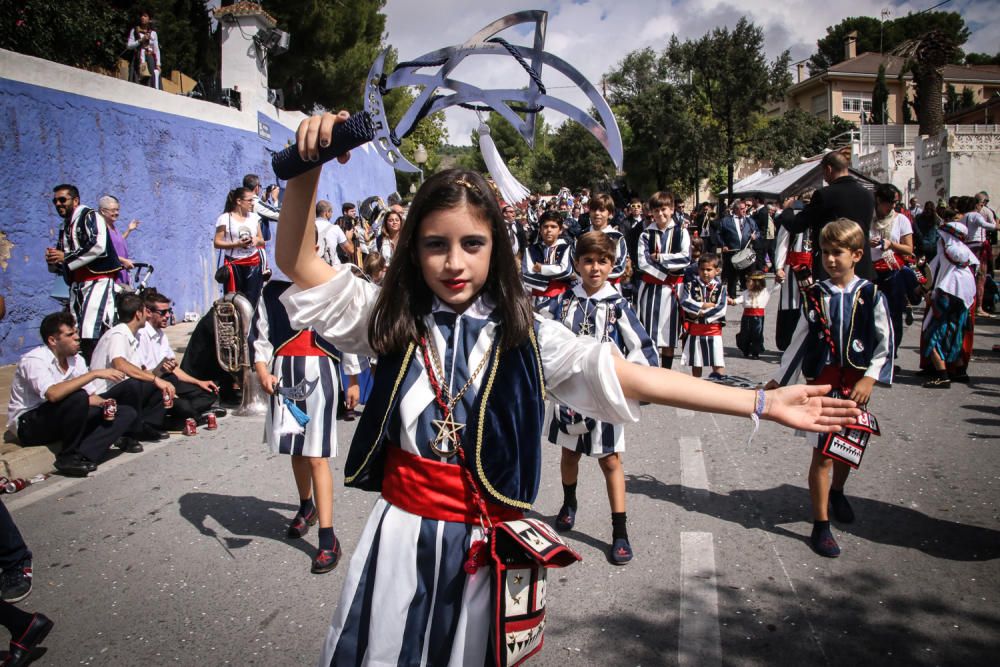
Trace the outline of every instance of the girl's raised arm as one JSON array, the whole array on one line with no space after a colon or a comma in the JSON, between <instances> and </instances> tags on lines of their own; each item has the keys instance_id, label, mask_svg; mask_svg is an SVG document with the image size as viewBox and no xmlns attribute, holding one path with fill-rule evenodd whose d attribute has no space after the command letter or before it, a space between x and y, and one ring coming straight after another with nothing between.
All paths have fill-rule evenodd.
<instances>
[{"instance_id":1,"label":"girl's raised arm","mask_svg":"<svg viewBox=\"0 0 1000 667\"><path fill-rule=\"evenodd\" d=\"M280 214L275 249L275 259L280 269L300 288L306 289L326 283L337 273L337 269L330 266L317 255L314 223L315 215L315 200L320 171L318 167L288 181L283 205ZM306 160L317 160L319 148L329 145L333 127L338 123L345 122L349 116L345 110L336 115L328 113L303 120L297 131L297 145L301 157ZM349 153L337 158L340 163L345 163L351 157Z\"/></svg>"},{"instance_id":2,"label":"girl's raised arm","mask_svg":"<svg viewBox=\"0 0 1000 667\"><path fill-rule=\"evenodd\" d=\"M616 356L614 360L616 373L625 396L632 399L700 411L747 417L757 412L757 392L713 383L668 370L637 365ZM854 402L825 397L832 387L817 385L796 385L765 392L763 410L758 412L759 416L793 428L819 432L833 432L855 421L853 417L861 413Z\"/></svg>"}]
</instances>

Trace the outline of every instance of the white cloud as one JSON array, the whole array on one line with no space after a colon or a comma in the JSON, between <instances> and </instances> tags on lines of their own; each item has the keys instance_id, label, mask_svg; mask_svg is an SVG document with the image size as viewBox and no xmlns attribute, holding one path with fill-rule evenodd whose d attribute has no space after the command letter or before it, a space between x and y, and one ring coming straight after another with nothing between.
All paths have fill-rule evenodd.
<instances>
[{"instance_id":1,"label":"white cloud","mask_svg":"<svg viewBox=\"0 0 1000 667\"><path fill-rule=\"evenodd\" d=\"M397 48L401 59L411 59L435 49L461 43L490 22L509 13L526 9L541 9L549 11L546 50L568 61L598 87L602 75L614 67L629 52L648 45L660 51L675 33L681 40L697 38L718 25L733 26L743 14L765 30L767 56L772 58L789 48L793 61L809 57L826 28L849 16L867 15L878 18L887 5L893 17L927 9L927 1L853 0L837 3L808 0L675 0L576 0L572 1L536 0L525 7L524 0L494 0L490 2L470 2L466 0L388 0L386 6L388 42ZM973 32L965 50L995 53L997 49L996 35L1000 33L1000 14L991 0L954 0L940 9L961 12ZM523 86L528 78L513 62L499 63L493 58L480 58L455 71L461 78L484 88ZM454 109L446 113L451 143L468 144L470 131L479 123L472 111ZM583 94L570 88L555 90L567 82L543 75L552 91L581 107L588 106ZM524 31L509 38L514 43L531 43ZM550 122L561 123L561 114L545 115Z\"/></svg>"}]
</instances>

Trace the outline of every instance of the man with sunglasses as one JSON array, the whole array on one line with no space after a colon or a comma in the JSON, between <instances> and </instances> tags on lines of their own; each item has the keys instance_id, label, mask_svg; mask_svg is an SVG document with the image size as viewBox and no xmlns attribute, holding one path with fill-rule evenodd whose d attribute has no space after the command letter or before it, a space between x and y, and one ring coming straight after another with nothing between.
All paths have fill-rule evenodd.
<instances>
[{"instance_id":1,"label":"man with sunglasses","mask_svg":"<svg viewBox=\"0 0 1000 667\"><path fill-rule=\"evenodd\" d=\"M45 258L51 272L61 273L69 288L71 310L75 316L80 338L80 352L89 364L94 349L100 336L115 323L114 281L122 266L111 240L106 222L102 216L91 208L81 205L78 188L70 184L61 184L54 187L52 202L63 221L56 246L45 249Z\"/></svg>"},{"instance_id":2,"label":"man with sunglasses","mask_svg":"<svg viewBox=\"0 0 1000 667\"><path fill-rule=\"evenodd\" d=\"M167 409L165 425L166 430L182 430L186 419L193 418L201 425L205 422L204 413L210 410L218 395L218 387L212 380L199 380L181 369L176 360L176 355L169 342L165 332L172 310L171 301L167 296L149 290L144 296L145 324L135 333L139 346L138 354L143 368L174 386L176 393L173 406ZM226 411L221 411L219 416L224 415Z\"/></svg>"}]
</instances>

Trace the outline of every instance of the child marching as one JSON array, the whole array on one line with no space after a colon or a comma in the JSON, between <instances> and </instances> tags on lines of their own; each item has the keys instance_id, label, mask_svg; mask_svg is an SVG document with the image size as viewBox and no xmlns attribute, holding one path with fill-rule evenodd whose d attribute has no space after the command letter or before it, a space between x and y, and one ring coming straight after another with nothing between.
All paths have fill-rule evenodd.
<instances>
[{"instance_id":1,"label":"child marching","mask_svg":"<svg viewBox=\"0 0 1000 667\"><path fill-rule=\"evenodd\" d=\"M687 338L684 344L682 363L691 366L693 377L701 377L703 367L711 367L710 379L723 379L725 368L722 329L725 324L727 301L726 289L719 278L720 262L718 255L706 252L699 257L699 277L684 286L684 297L681 305L686 319L685 326Z\"/></svg>"},{"instance_id":2,"label":"child marching","mask_svg":"<svg viewBox=\"0 0 1000 667\"><path fill-rule=\"evenodd\" d=\"M638 297L638 308L640 320L659 349L662 368L671 368L681 328L680 295L684 273L690 262L690 237L683 225L675 222L673 218L673 194L669 192L657 192L649 199L649 211L653 221L640 234L638 245L638 265L642 280Z\"/></svg>"},{"instance_id":3,"label":"child marching","mask_svg":"<svg viewBox=\"0 0 1000 667\"><path fill-rule=\"evenodd\" d=\"M853 421L858 412L850 402L822 397L829 387L789 387L766 393L719 386L625 361L613 345L577 336L557 322L532 317L531 301L524 292L498 204L485 180L474 171L445 170L428 177L415 196L385 281L393 288L381 291L342 268L328 266L315 253L312 233L306 233L319 179L319 168L288 180L275 252L280 268L297 283L282 297L295 328L311 327L342 350L379 358L372 393L355 434L345 465L345 485L381 492L351 560L320 663L324 665L389 664L481 665L508 650L502 617L491 606L491 577L485 548L495 536L487 527L518 520L531 508L539 487L544 401L549 398L600 421L619 424L637 419L639 401L771 419L792 426L830 433ZM308 117L299 127L296 144L303 160L317 160L321 146L329 146L334 125L347 121L348 113ZM543 636L538 626L532 636L514 642L537 648Z\"/></svg>"},{"instance_id":4,"label":"child marching","mask_svg":"<svg viewBox=\"0 0 1000 667\"><path fill-rule=\"evenodd\" d=\"M855 266L866 251L864 234L858 223L842 218L825 225L820 234L823 266L829 278L810 287L804 294L804 317L800 318L789 348L784 352L779 375L768 384L769 389L796 380L800 372L810 384L833 386L832 396L847 397L862 406L867 405L876 381L888 385L892 381L894 350L891 320L886 299L875 285L855 275ZM815 443L808 475L814 522L810 542L814 552L826 557L838 557L841 551L831 531L828 506L832 506L834 517L841 523L853 523L854 512L843 491L852 466L830 450L831 438L813 436ZM861 464L859 455L854 465Z\"/></svg>"},{"instance_id":5,"label":"child marching","mask_svg":"<svg viewBox=\"0 0 1000 667\"><path fill-rule=\"evenodd\" d=\"M612 342L628 360L639 364L656 366L658 361L655 348L628 302L607 280L616 257L616 248L610 236L598 231L583 234L577 239L575 268L582 281L561 298L557 319L578 336L589 336L601 342ZM626 525L625 481L620 454L625 450L624 427L620 424L607 423L576 412L570 408L550 401L547 405L548 441L562 446L560 467L565 499L555 522L556 529L563 533L573 528L578 507L576 496L579 463L583 454L597 458L605 478L611 512L612 542L607 554L610 562L622 566L633 559L633 551L629 541Z\"/></svg>"},{"instance_id":6,"label":"child marching","mask_svg":"<svg viewBox=\"0 0 1000 667\"><path fill-rule=\"evenodd\" d=\"M265 437L271 453L290 455L293 474L301 503L287 530L289 538L302 538L313 524L319 523L319 546L310 570L317 574L329 572L339 563L341 548L333 530L333 482L328 460L337 455L336 424L340 363L349 377L346 400L349 410L357 404L359 392L357 377L361 370L357 356L340 352L309 329L294 330L279 297L292 285L285 281L271 281L264 288L255 314L251 341L254 353L254 366L261 385L270 396L265 424Z\"/></svg>"},{"instance_id":7,"label":"child marching","mask_svg":"<svg viewBox=\"0 0 1000 667\"><path fill-rule=\"evenodd\" d=\"M746 358L759 359L760 353L764 351L764 329L765 311L770 295L767 289L765 273L757 271L749 276L747 290L735 299L730 299L730 305L742 304L744 308L741 319L740 328L736 336L737 346Z\"/></svg>"}]
</instances>

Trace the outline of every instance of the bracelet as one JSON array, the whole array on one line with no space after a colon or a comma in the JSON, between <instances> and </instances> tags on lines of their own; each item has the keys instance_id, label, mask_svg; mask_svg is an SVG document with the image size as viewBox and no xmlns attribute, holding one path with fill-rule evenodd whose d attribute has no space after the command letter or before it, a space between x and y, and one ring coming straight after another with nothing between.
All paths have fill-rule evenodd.
<instances>
[{"instance_id":1,"label":"bracelet","mask_svg":"<svg viewBox=\"0 0 1000 667\"><path fill-rule=\"evenodd\" d=\"M756 388L755 403L754 409L750 416L753 423L753 429L747 443L748 447L759 430L760 419L764 412L766 401L766 396L764 388Z\"/></svg>"}]
</instances>

